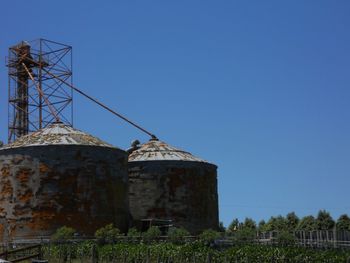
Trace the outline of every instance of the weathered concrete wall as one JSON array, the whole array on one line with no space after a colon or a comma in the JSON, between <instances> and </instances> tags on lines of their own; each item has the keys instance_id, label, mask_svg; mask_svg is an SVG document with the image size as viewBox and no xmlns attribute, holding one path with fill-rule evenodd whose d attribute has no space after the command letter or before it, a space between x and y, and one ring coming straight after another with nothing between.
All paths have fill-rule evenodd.
<instances>
[{"instance_id":1,"label":"weathered concrete wall","mask_svg":"<svg viewBox=\"0 0 350 263\"><path fill-rule=\"evenodd\" d=\"M42 235L50 235L59 227L64 225L76 228L81 234L92 235L96 229L112 222L123 231L127 230L129 214L128 199L127 156L125 152L114 148L68 145L58 145L54 146L35 146L0 150L0 220L2 224L0 231L0 240L11 238L29 238Z\"/></svg>"},{"instance_id":2,"label":"weathered concrete wall","mask_svg":"<svg viewBox=\"0 0 350 263\"><path fill-rule=\"evenodd\" d=\"M195 235L207 228L218 229L218 217L217 172L216 166L198 162L170 161L137 161L135 162L129 162L129 193L130 211L135 222L141 219L149 218L166 219L172 219L176 226L182 226Z\"/></svg>"}]
</instances>

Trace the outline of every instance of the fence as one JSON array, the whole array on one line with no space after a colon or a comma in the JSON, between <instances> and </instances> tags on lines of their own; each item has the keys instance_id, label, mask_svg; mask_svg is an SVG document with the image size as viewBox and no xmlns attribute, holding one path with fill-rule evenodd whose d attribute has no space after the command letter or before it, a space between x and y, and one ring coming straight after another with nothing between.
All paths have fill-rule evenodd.
<instances>
[{"instance_id":1,"label":"fence","mask_svg":"<svg viewBox=\"0 0 350 263\"><path fill-rule=\"evenodd\" d=\"M37 245L26 246L16 249L10 250L4 249L2 253L0 253L0 258L2 259L9 260L14 263L16 262L20 262L25 261L31 259L42 259L42 248L41 244L35 244Z\"/></svg>"},{"instance_id":2,"label":"fence","mask_svg":"<svg viewBox=\"0 0 350 263\"><path fill-rule=\"evenodd\" d=\"M316 231L294 231L293 233L295 241L298 246L321 248L333 247L334 248L350 248L350 231L322 230ZM257 233L257 241L260 243L274 243L278 242L279 232L277 231L272 231L270 232L261 232Z\"/></svg>"}]
</instances>

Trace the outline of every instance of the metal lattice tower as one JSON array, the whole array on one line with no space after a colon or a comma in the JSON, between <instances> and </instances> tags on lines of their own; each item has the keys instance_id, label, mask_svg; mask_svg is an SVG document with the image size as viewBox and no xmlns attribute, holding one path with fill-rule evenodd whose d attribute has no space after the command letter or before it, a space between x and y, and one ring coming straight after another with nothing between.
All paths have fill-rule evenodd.
<instances>
[{"instance_id":1,"label":"metal lattice tower","mask_svg":"<svg viewBox=\"0 0 350 263\"><path fill-rule=\"evenodd\" d=\"M23 41L16 45L9 48L9 54L7 58L8 76L8 141L11 142L22 136L47 126L48 124L59 121L71 126L73 125L73 90L68 86L72 84L72 47L67 45L44 39L39 39L34 41L28 42Z\"/></svg>"}]
</instances>

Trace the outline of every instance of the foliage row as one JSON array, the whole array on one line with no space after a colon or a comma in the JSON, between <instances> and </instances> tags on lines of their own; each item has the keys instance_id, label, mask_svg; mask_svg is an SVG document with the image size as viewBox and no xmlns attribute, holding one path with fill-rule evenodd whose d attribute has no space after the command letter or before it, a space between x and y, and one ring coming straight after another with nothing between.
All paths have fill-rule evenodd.
<instances>
[{"instance_id":1,"label":"foliage row","mask_svg":"<svg viewBox=\"0 0 350 263\"><path fill-rule=\"evenodd\" d=\"M171 243L159 243L143 244L123 243L99 245L91 241L86 241L81 243L53 245L45 247L44 251L45 255L51 262L90 262L93 258L99 262L123 262L127 263L136 262L140 263L167 262L177 263L196 262L206 263L245 262L255 263L272 262L276 263L281 262L345 262L350 256L350 251L330 250L316 250L304 248L280 247L276 247L260 245L245 245L235 246L225 250L216 250L198 241L179 245Z\"/></svg>"},{"instance_id":2,"label":"foliage row","mask_svg":"<svg viewBox=\"0 0 350 263\"><path fill-rule=\"evenodd\" d=\"M227 229L227 232L232 233L238 230L243 229L250 229L262 232L277 231L287 231L291 232L300 230L304 231L327 230L350 231L350 220L349 216L345 214L340 216L336 222L331 216L330 213L324 210L320 210L316 218L312 215L306 216L300 219L294 212L288 213L285 217L281 216L272 217L266 222L263 220L256 224L256 222L250 218L246 218L244 222L240 222L238 219L234 219L231 223Z\"/></svg>"}]
</instances>

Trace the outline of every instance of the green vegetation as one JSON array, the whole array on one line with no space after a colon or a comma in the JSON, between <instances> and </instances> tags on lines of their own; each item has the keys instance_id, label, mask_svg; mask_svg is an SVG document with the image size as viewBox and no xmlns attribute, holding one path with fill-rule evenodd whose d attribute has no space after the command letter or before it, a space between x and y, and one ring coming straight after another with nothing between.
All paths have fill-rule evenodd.
<instances>
[{"instance_id":1,"label":"green vegetation","mask_svg":"<svg viewBox=\"0 0 350 263\"><path fill-rule=\"evenodd\" d=\"M293 211L285 216L279 216L271 217L267 222L263 220L258 224L250 218L246 218L242 223L237 219L233 220L226 230L221 223L220 232L210 229L204 231L197 237L191 237L188 231L183 228L170 228L167 237L162 236L160 229L154 226L149 228L147 232L141 233L135 228L130 228L126 236L122 235L119 230L110 224L96 231L95 236L97 240L81 241L67 241L74 237L75 230L68 227L63 227L57 230L51 239L67 242L60 242L44 246L45 257L52 262L92 262L157 263L161 262L184 263L199 262L197 263L256 262L346 262L350 259L350 250L337 249L332 246L327 246L321 249L298 247L294 232L300 230L308 231L323 230L343 230L350 231L350 217L342 214L336 222L326 210L320 210L316 218L308 215L300 219ZM257 244L259 232L267 232L272 231L273 236L271 244ZM230 244L222 245L222 237Z\"/></svg>"},{"instance_id":2,"label":"green vegetation","mask_svg":"<svg viewBox=\"0 0 350 263\"><path fill-rule=\"evenodd\" d=\"M277 239L277 244L281 246L292 246L296 244L296 239L294 235L291 232L287 231L280 231L277 236L276 241Z\"/></svg>"},{"instance_id":3,"label":"green vegetation","mask_svg":"<svg viewBox=\"0 0 350 263\"><path fill-rule=\"evenodd\" d=\"M132 229L131 227L128 231L127 236L133 238L137 237L141 237L142 233L138 231L134 226Z\"/></svg>"},{"instance_id":4,"label":"green vegetation","mask_svg":"<svg viewBox=\"0 0 350 263\"><path fill-rule=\"evenodd\" d=\"M75 233L76 233L76 230L70 227L64 226L62 227L57 229L55 233L52 235L51 239L54 241L63 241L68 240L73 238Z\"/></svg>"},{"instance_id":5,"label":"green vegetation","mask_svg":"<svg viewBox=\"0 0 350 263\"><path fill-rule=\"evenodd\" d=\"M348 215L344 214L340 216L336 224L337 229L339 230L343 230L350 231L350 219Z\"/></svg>"},{"instance_id":6,"label":"green vegetation","mask_svg":"<svg viewBox=\"0 0 350 263\"><path fill-rule=\"evenodd\" d=\"M182 228L177 228L173 227L168 231L168 235L169 241L173 242L174 243L181 243L186 240L185 239L186 236L190 236L190 234L186 229Z\"/></svg>"},{"instance_id":7,"label":"green vegetation","mask_svg":"<svg viewBox=\"0 0 350 263\"><path fill-rule=\"evenodd\" d=\"M113 224L109 224L99 229L95 232L95 238L97 239L98 243L103 244L116 242L116 241L121 234L119 229L114 227Z\"/></svg>"},{"instance_id":8,"label":"green vegetation","mask_svg":"<svg viewBox=\"0 0 350 263\"><path fill-rule=\"evenodd\" d=\"M156 226L152 226L142 235L144 240L144 241L149 242L155 241L156 240L161 236L161 232L159 228Z\"/></svg>"},{"instance_id":9,"label":"green vegetation","mask_svg":"<svg viewBox=\"0 0 350 263\"><path fill-rule=\"evenodd\" d=\"M317 230L328 230L333 229L334 225L335 227L335 223L334 221L330 214L330 213L324 210L320 210L322 211L319 211L316 221L316 224Z\"/></svg>"},{"instance_id":10,"label":"green vegetation","mask_svg":"<svg viewBox=\"0 0 350 263\"><path fill-rule=\"evenodd\" d=\"M304 248L282 247L278 247L259 245L242 245L236 246L223 250L217 250L205 245L201 242L197 241L180 245L169 243L136 244L124 242L115 244L109 244L97 246L94 242L88 241L76 244L76 243L70 245L63 250L61 245L52 245L44 248L45 258L48 258L52 263L59 262L91 262L91 258L95 258L95 262L121 262L130 263L134 262L143 263L170 262L174 263L187 262L209 263L242 262L256 263L273 262L277 263L282 262L345 262L350 256L350 251L334 250L316 250Z\"/></svg>"},{"instance_id":11,"label":"green vegetation","mask_svg":"<svg viewBox=\"0 0 350 263\"><path fill-rule=\"evenodd\" d=\"M199 240L206 244L212 243L215 240L221 237L221 234L218 232L211 229L210 229L203 231L199 236Z\"/></svg>"},{"instance_id":12,"label":"green vegetation","mask_svg":"<svg viewBox=\"0 0 350 263\"><path fill-rule=\"evenodd\" d=\"M292 232L300 230L306 231L327 230L334 230L334 226L339 231L345 230L350 231L350 220L349 216L345 214L340 216L338 220L336 221L331 217L330 213L325 210L320 210L316 218L311 215L306 216L300 219L297 215L293 212L288 213L285 217L281 215L277 216L272 216L266 223L264 220L260 221L258 225L250 218L246 218L244 222L240 222L236 217L228 227L226 231L227 235L232 235L234 233L248 229L255 230L261 232L277 231L278 232L283 231Z\"/></svg>"}]
</instances>

